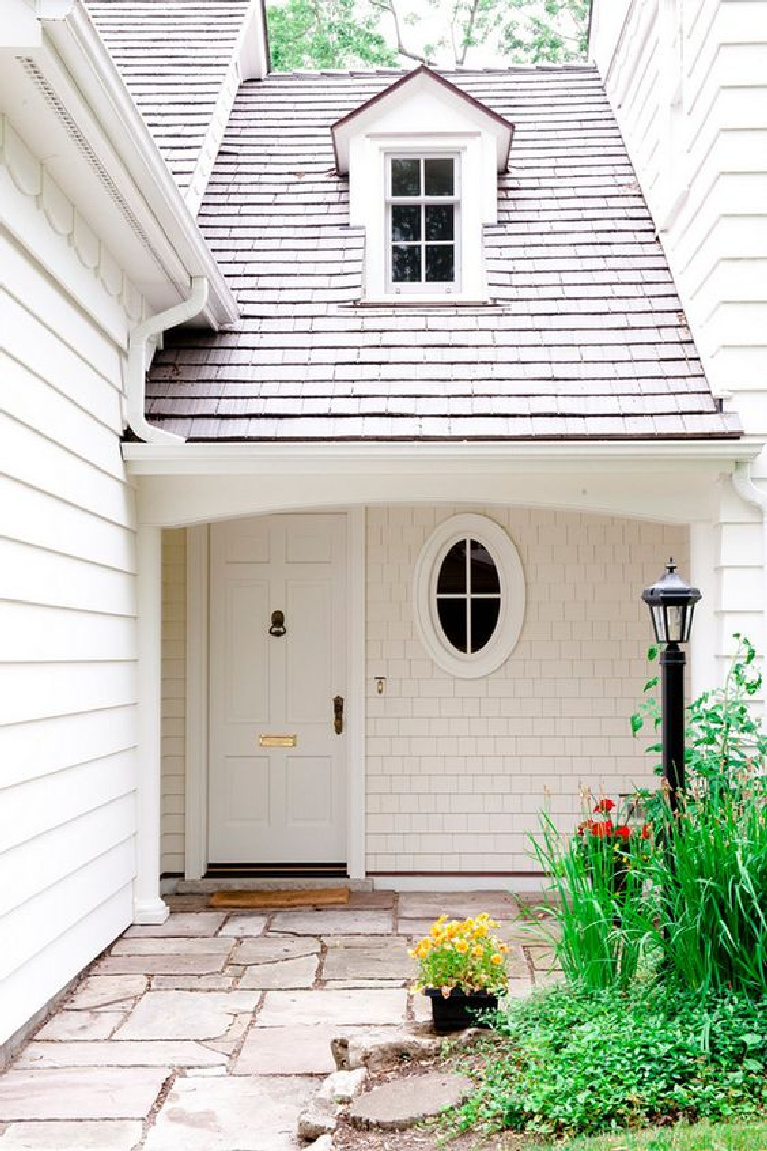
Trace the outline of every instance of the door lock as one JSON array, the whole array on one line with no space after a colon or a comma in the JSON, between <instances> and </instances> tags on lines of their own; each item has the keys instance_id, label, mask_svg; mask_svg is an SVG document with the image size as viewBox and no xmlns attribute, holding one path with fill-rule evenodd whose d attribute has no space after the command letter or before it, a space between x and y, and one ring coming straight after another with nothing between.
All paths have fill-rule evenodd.
<instances>
[{"instance_id":1,"label":"door lock","mask_svg":"<svg viewBox=\"0 0 767 1151\"><path fill-rule=\"evenodd\" d=\"M343 731L344 696L336 695L333 700L334 716L334 728L335 734L340 735Z\"/></svg>"},{"instance_id":2,"label":"door lock","mask_svg":"<svg viewBox=\"0 0 767 1151\"><path fill-rule=\"evenodd\" d=\"M274 637L281 637L286 634L285 619L283 611L279 610L274 610L271 614L271 625L268 633Z\"/></svg>"}]
</instances>

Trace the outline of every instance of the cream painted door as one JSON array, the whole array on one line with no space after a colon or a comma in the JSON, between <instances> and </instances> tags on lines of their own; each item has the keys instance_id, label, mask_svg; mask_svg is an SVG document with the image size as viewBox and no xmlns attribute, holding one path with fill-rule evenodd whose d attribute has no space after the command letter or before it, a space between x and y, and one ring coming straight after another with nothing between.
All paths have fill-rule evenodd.
<instances>
[{"instance_id":1,"label":"cream painted door","mask_svg":"<svg viewBox=\"0 0 767 1151\"><path fill-rule=\"evenodd\" d=\"M346 590L345 516L339 515L283 515L226 522L212 526L211 543L209 832L210 863L344 863L346 859L346 737L335 732L334 696L346 696ZM284 612L285 636L270 635L272 612ZM274 746L275 737L295 738L295 746Z\"/></svg>"}]
</instances>

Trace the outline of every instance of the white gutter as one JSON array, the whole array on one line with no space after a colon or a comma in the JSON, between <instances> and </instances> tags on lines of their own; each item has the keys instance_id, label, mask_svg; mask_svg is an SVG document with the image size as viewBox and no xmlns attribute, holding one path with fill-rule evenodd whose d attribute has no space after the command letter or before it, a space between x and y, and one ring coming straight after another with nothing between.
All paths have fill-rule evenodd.
<instances>
[{"instance_id":1,"label":"white gutter","mask_svg":"<svg viewBox=\"0 0 767 1151\"><path fill-rule=\"evenodd\" d=\"M751 474L751 462L739 463L732 475L732 481L734 489L743 501L759 509L762 517L762 563L763 579L767 563L767 493L758 487L753 481ZM761 648L761 654L767 662L767 588L762 588L762 608L763 624L761 644L756 646ZM767 693L764 704L765 712L767 712Z\"/></svg>"},{"instance_id":2,"label":"white gutter","mask_svg":"<svg viewBox=\"0 0 767 1151\"><path fill-rule=\"evenodd\" d=\"M136 435L147 443L163 445L184 445L184 438L150 425L145 419L145 393L146 375L150 361L148 350L149 341L173 327L193 319L203 312L207 303L209 288L207 278L195 277L192 281L192 293L187 300L138 324L131 330L128 341L127 384L127 424Z\"/></svg>"}]
</instances>

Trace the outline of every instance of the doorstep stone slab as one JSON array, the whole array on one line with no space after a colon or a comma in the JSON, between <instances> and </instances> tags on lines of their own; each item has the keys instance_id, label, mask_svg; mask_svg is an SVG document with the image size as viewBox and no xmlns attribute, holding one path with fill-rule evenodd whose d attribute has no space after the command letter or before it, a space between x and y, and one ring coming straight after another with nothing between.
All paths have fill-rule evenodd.
<instances>
[{"instance_id":1,"label":"doorstep stone slab","mask_svg":"<svg viewBox=\"0 0 767 1151\"><path fill-rule=\"evenodd\" d=\"M281 933L318 936L347 934L354 935L389 935L392 931L392 914L384 910L335 910L297 911L284 911L275 915L270 926L270 934Z\"/></svg>"},{"instance_id":2,"label":"doorstep stone slab","mask_svg":"<svg viewBox=\"0 0 767 1151\"><path fill-rule=\"evenodd\" d=\"M90 1121L86 1122L28 1122L10 1125L0 1137L0 1151L74 1151L132 1151L142 1136L142 1123L135 1121Z\"/></svg>"},{"instance_id":3,"label":"doorstep stone slab","mask_svg":"<svg viewBox=\"0 0 767 1151\"><path fill-rule=\"evenodd\" d=\"M336 1033L336 1028L332 1023L300 1026L266 1027L255 1026L249 1031L241 1052L234 1065L233 1075L327 1075L336 1069L329 1044Z\"/></svg>"},{"instance_id":4,"label":"doorstep stone slab","mask_svg":"<svg viewBox=\"0 0 767 1151\"><path fill-rule=\"evenodd\" d=\"M400 945L396 947L379 948L375 946L338 948L328 949L323 966L323 977L328 980L369 980L377 978L407 980L415 974L416 967L414 961L409 958L405 942L393 941Z\"/></svg>"},{"instance_id":5,"label":"doorstep stone slab","mask_svg":"<svg viewBox=\"0 0 767 1151\"><path fill-rule=\"evenodd\" d=\"M303 958L292 959L270 964L256 964L248 967L239 983L240 988L249 989L295 989L312 987L316 976L319 956L311 955Z\"/></svg>"},{"instance_id":6,"label":"doorstep stone slab","mask_svg":"<svg viewBox=\"0 0 767 1151\"><path fill-rule=\"evenodd\" d=\"M217 936L198 938L175 938L158 937L143 938L127 937L119 939L113 944L110 952L112 956L134 955L139 956L193 956L228 956L234 945L234 940Z\"/></svg>"},{"instance_id":7,"label":"doorstep stone slab","mask_svg":"<svg viewBox=\"0 0 767 1151\"><path fill-rule=\"evenodd\" d=\"M401 1024L405 1018L407 1003L407 992L403 989L361 990L320 990L267 991L256 1025L263 1028L324 1023L347 1027L351 1026Z\"/></svg>"},{"instance_id":8,"label":"doorstep stone slab","mask_svg":"<svg viewBox=\"0 0 767 1151\"><path fill-rule=\"evenodd\" d=\"M98 961L93 970L100 975L117 975L138 973L153 974L192 975L217 974L222 972L227 957L223 955L188 955L169 954L147 956L125 955L108 956Z\"/></svg>"},{"instance_id":9,"label":"doorstep stone slab","mask_svg":"<svg viewBox=\"0 0 767 1151\"><path fill-rule=\"evenodd\" d=\"M81 1011L59 1010L37 1033L34 1039L42 1041L90 1041L107 1039L119 1024L123 1022L126 1016L126 1012L105 1011Z\"/></svg>"},{"instance_id":10,"label":"doorstep stone slab","mask_svg":"<svg viewBox=\"0 0 767 1151\"><path fill-rule=\"evenodd\" d=\"M198 937L215 935L226 919L226 913L209 911L198 912L173 912L162 925L138 925L130 927L124 934L123 938L158 937Z\"/></svg>"},{"instance_id":11,"label":"doorstep stone slab","mask_svg":"<svg viewBox=\"0 0 767 1151\"><path fill-rule=\"evenodd\" d=\"M220 930L219 937L256 937L262 935L269 918L265 915L241 915L237 914L230 917Z\"/></svg>"},{"instance_id":12,"label":"doorstep stone slab","mask_svg":"<svg viewBox=\"0 0 767 1151\"><path fill-rule=\"evenodd\" d=\"M237 990L229 992L203 991L150 991L139 1001L126 1022L116 1033L116 1040L188 1039L193 1040L217 1039L222 1037L232 1025L235 1014L246 1011L254 1011L259 999L259 992Z\"/></svg>"},{"instance_id":13,"label":"doorstep stone slab","mask_svg":"<svg viewBox=\"0 0 767 1151\"><path fill-rule=\"evenodd\" d=\"M134 1068L89 1067L85 1068L18 1070L11 1068L0 1079L0 1122L35 1120L143 1119L150 1112L161 1089L170 1072L168 1068Z\"/></svg>"},{"instance_id":14,"label":"doorstep stone slab","mask_svg":"<svg viewBox=\"0 0 767 1151\"><path fill-rule=\"evenodd\" d=\"M307 1077L234 1077L206 1079L203 1085L196 1079L180 1079L174 1085L159 1112L154 1127L150 1130L145 1143L145 1151L244 1151L293 1151L299 1147L295 1133L298 1116L316 1087L316 1081Z\"/></svg>"},{"instance_id":15,"label":"doorstep stone slab","mask_svg":"<svg viewBox=\"0 0 767 1151\"><path fill-rule=\"evenodd\" d=\"M239 965L248 965L275 962L319 954L321 946L319 938L269 937L242 940L233 956L233 962Z\"/></svg>"},{"instance_id":16,"label":"doorstep stone slab","mask_svg":"<svg viewBox=\"0 0 767 1151\"><path fill-rule=\"evenodd\" d=\"M89 1010L106 1007L137 998L147 990L147 978L142 975L129 975L125 976L91 976L82 982L65 1005L68 1010Z\"/></svg>"},{"instance_id":17,"label":"doorstep stone slab","mask_svg":"<svg viewBox=\"0 0 767 1151\"><path fill-rule=\"evenodd\" d=\"M179 1068L225 1066L228 1056L194 1041L116 1041L107 1042L47 1043L31 1042L13 1065L18 1068L108 1067L157 1066Z\"/></svg>"}]
</instances>

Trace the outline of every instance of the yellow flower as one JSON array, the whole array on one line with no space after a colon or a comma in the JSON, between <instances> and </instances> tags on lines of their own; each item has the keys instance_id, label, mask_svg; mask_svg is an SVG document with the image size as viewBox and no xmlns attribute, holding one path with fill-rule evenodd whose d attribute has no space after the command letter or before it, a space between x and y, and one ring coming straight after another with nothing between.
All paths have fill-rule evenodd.
<instances>
[{"instance_id":1,"label":"yellow flower","mask_svg":"<svg viewBox=\"0 0 767 1151\"><path fill-rule=\"evenodd\" d=\"M474 934L475 938L482 938L488 935L488 930L486 926L482 923L477 925L474 930Z\"/></svg>"},{"instance_id":2,"label":"yellow flower","mask_svg":"<svg viewBox=\"0 0 767 1151\"><path fill-rule=\"evenodd\" d=\"M461 954L465 954L468 950L468 945L466 941L460 938L455 945L455 950Z\"/></svg>"},{"instance_id":3,"label":"yellow flower","mask_svg":"<svg viewBox=\"0 0 767 1151\"><path fill-rule=\"evenodd\" d=\"M500 944L498 950L503 953L507 953L509 950L509 946L506 944Z\"/></svg>"},{"instance_id":4,"label":"yellow flower","mask_svg":"<svg viewBox=\"0 0 767 1151\"><path fill-rule=\"evenodd\" d=\"M474 958L481 958L483 954L483 949L481 945L475 945L472 950L472 954Z\"/></svg>"},{"instance_id":5,"label":"yellow flower","mask_svg":"<svg viewBox=\"0 0 767 1151\"><path fill-rule=\"evenodd\" d=\"M491 957L490 961L493 966L499 966L503 964L503 959L501 955L495 952Z\"/></svg>"}]
</instances>

